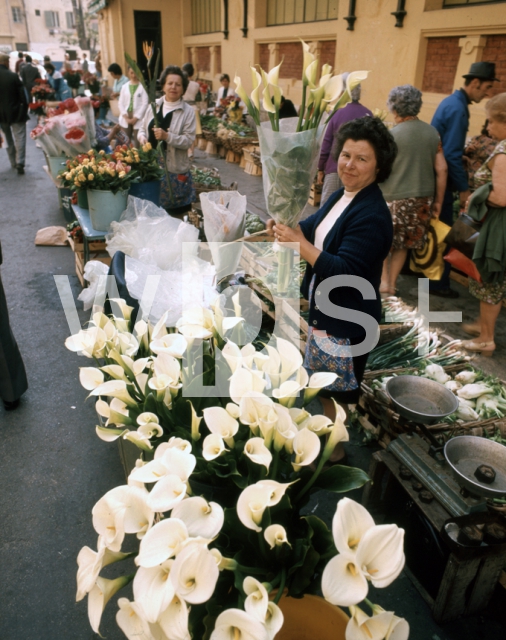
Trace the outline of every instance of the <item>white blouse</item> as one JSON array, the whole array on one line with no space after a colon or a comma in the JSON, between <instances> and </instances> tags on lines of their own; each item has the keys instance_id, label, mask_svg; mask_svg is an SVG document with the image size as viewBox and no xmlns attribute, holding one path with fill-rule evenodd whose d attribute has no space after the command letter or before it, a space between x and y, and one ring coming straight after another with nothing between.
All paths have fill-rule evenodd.
<instances>
[{"instance_id":1,"label":"white blouse","mask_svg":"<svg viewBox=\"0 0 506 640\"><path fill-rule=\"evenodd\" d=\"M316 229L314 245L317 249L323 250L324 240L340 216L350 203L358 192L350 192L344 191L343 195L329 212Z\"/></svg>"}]
</instances>

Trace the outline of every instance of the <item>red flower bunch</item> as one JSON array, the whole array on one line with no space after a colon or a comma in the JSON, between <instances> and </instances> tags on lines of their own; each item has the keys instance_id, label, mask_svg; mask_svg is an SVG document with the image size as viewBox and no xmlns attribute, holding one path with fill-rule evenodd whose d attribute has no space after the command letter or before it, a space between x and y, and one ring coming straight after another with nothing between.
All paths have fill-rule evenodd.
<instances>
[{"instance_id":1,"label":"red flower bunch","mask_svg":"<svg viewBox=\"0 0 506 640\"><path fill-rule=\"evenodd\" d=\"M200 91L203 96L207 94L209 88L207 83L199 81Z\"/></svg>"},{"instance_id":2,"label":"red flower bunch","mask_svg":"<svg viewBox=\"0 0 506 640\"><path fill-rule=\"evenodd\" d=\"M37 101L39 102L30 103L29 107L31 112L32 112L37 115L43 115L45 106L45 101Z\"/></svg>"},{"instance_id":3,"label":"red flower bunch","mask_svg":"<svg viewBox=\"0 0 506 640\"><path fill-rule=\"evenodd\" d=\"M46 80L41 78L38 78L34 80L35 84L41 85L46 83Z\"/></svg>"},{"instance_id":4,"label":"red flower bunch","mask_svg":"<svg viewBox=\"0 0 506 640\"><path fill-rule=\"evenodd\" d=\"M68 140L76 141L80 141L84 138L85 134L85 131L79 127L71 127L66 133L64 137Z\"/></svg>"},{"instance_id":5,"label":"red flower bunch","mask_svg":"<svg viewBox=\"0 0 506 640\"><path fill-rule=\"evenodd\" d=\"M73 98L69 98L64 101L62 101L58 107L50 111L50 117L72 113L79 111L79 109L74 99Z\"/></svg>"}]
</instances>

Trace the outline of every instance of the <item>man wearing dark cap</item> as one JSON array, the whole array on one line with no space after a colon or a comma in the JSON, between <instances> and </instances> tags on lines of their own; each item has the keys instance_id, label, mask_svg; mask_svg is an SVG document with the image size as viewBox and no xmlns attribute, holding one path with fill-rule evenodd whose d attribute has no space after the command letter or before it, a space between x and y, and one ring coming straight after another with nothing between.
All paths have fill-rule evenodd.
<instances>
[{"instance_id":1,"label":"man wearing dark cap","mask_svg":"<svg viewBox=\"0 0 506 640\"><path fill-rule=\"evenodd\" d=\"M463 164L463 154L466 136L469 125L469 103L478 103L489 94L494 82L499 81L495 76L495 64L490 62L476 62L471 65L469 73L464 75L465 81L464 86L443 100L439 105L434 115L431 124L439 131L445 157L448 165L448 182L440 216L440 220L451 226L453 219L453 193L458 190L460 199L460 205L463 209L470 194L467 173ZM450 282L449 275L451 267L447 262L442 280L430 282L430 293L441 297L454 298L458 297L458 293L450 288Z\"/></svg>"}]
</instances>

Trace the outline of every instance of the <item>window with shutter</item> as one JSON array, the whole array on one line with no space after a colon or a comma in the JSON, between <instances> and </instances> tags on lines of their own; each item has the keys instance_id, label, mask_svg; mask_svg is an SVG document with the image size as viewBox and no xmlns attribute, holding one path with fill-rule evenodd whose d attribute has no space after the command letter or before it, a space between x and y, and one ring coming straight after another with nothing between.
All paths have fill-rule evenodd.
<instances>
[{"instance_id":1,"label":"window with shutter","mask_svg":"<svg viewBox=\"0 0 506 640\"><path fill-rule=\"evenodd\" d=\"M72 12L66 12L66 20L67 28L72 29L76 28L75 27L75 22L74 13Z\"/></svg>"}]
</instances>

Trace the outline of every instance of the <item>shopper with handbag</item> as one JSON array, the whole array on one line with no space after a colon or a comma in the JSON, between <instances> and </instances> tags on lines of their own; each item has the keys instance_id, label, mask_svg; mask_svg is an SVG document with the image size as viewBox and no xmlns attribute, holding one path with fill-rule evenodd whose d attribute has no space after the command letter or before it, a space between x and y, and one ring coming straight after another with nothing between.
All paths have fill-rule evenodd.
<instances>
[{"instance_id":1,"label":"shopper with handbag","mask_svg":"<svg viewBox=\"0 0 506 640\"><path fill-rule=\"evenodd\" d=\"M468 202L468 214L476 220L483 222L473 255L473 259L483 279L482 284L470 279L469 291L480 301L480 315L478 321L463 326L464 331L477 337L462 343L467 350L491 356L496 348L494 339L495 327L503 302L506 298L506 93L501 93L489 100L485 107L488 119L488 131L491 136L499 141L492 154L475 174L474 179L477 190Z\"/></svg>"}]
</instances>

